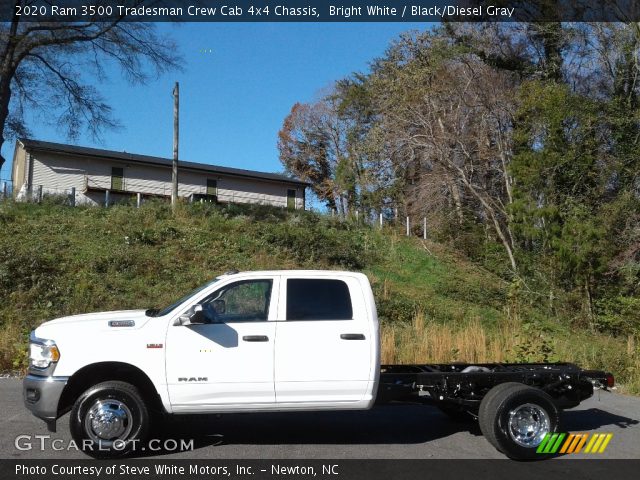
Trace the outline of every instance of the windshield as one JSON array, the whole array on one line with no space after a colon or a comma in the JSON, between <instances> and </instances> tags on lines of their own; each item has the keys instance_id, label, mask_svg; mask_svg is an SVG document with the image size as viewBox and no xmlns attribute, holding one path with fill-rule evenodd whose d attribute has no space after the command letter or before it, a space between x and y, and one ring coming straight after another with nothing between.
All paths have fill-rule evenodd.
<instances>
[{"instance_id":1,"label":"windshield","mask_svg":"<svg viewBox=\"0 0 640 480\"><path fill-rule=\"evenodd\" d=\"M162 316L166 315L170 313L180 305L191 297L210 286L219 281L219 278L217 278L193 290L175 302L161 310L157 309L150 309L145 312L147 316L156 317Z\"/></svg>"}]
</instances>

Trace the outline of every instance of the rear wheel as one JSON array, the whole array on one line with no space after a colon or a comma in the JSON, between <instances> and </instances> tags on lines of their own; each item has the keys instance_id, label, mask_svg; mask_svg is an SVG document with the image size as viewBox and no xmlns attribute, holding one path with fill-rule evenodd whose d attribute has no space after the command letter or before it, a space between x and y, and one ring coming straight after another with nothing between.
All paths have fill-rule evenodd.
<instances>
[{"instance_id":1,"label":"rear wheel","mask_svg":"<svg viewBox=\"0 0 640 480\"><path fill-rule=\"evenodd\" d=\"M80 448L89 455L96 458L115 458L125 456L142 447L142 443L146 440L149 429L149 412L142 396L137 388L130 384L118 381L108 381L93 386L84 392L75 403L70 416L70 429L72 437Z\"/></svg>"},{"instance_id":2,"label":"rear wheel","mask_svg":"<svg viewBox=\"0 0 640 480\"><path fill-rule=\"evenodd\" d=\"M560 414L551 397L540 389L531 387L518 383L506 383L497 386L490 390L481 403L479 411L479 425L484 436L494 447L512 459L523 460L542 459L547 457L536 454L536 450L547 434L557 432Z\"/></svg>"}]
</instances>

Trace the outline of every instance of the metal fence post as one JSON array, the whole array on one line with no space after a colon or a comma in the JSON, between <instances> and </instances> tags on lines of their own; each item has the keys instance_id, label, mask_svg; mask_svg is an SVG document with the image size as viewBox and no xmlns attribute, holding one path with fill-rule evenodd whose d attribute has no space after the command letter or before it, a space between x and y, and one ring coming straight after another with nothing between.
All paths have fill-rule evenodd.
<instances>
[{"instance_id":1,"label":"metal fence post","mask_svg":"<svg viewBox=\"0 0 640 480\"><path fill-rule=\"evenodd\" d=\"M142 201L142 196L140 192L138 192L136 196L136 207L139 208L141 207Z\"/></svg>"},{"instance_id":2,"label":"metal fence post","mask_svg":"<svg viewBox=\"0 0 640 480\"><path fill-rule=\"evenodd\" d=\"M8 189L7 186L7 181L3 182L2 194L2 198L5 199L6 199L8 195L7 194Z\"/></svg>"},{"instance_id":3,"label":"metal fence post","mask_svg":"<svg viewBox=\"0 0 640 480\"><path fill-rule=\"evenodd\" d=\"M381 212L379 215L379 223L381 229L383 226L383 215Z\"/></svg>"},{"instance_id":4,"label":"metal fence post","mask_svg":"<svg viewBox=\"0 0 640 480\"><path fill-rule=\"evenodd\" d=\"M410 219L408 215L406 218L406 236L410 236Z\"/></svg>"},{"instance_id":5,"label":"metal fence post","mask_svg":"<svg viewBox=\"0 0 640 480\"><path fill-rule=\"evenodd\" d=\"M42 185L38 185L37 192L37 202L40 203L42 202L43 194L43 187Z\"/></svg>"},{"instance_id":6,"label":"metal fence post","mask_svg":"<svg viewBox=\"0 0 640 480\"><path fill-rule=\"evenodd\" d=\"M70 200L70 205L73 207L77 206L76 205L76 189L75 187L71 187Z\"/></svg>"},{"instance_id":7,"label":"metal fence post","mask_svg":"<svg viewBox=\"0 0 640 480\"><path fill-rule=\"evenodd\" d=\"M108 207L110 202L110 192L109 190L105 190L105 207Z\"/></svg>"},{"instance_id":8,"label":"metal fence post","mask_svg":"<svg viewBox=\"0 0 640 480\"><path fill-rule=\"evenodd\" d=\"M423 219L423 239L426 240L427 238L427 219L425 216Z\"/></svg>"},{"instance_id":9,"label":"metal fence post","mask_svg":"<svg viewBox=\"0 0 640 480\"><path fill-rule=\"evenodd\" d=\"M360 222L359 221L359 211L356 209L355 211L356 223Z\"/></svg>"}]
</instances>

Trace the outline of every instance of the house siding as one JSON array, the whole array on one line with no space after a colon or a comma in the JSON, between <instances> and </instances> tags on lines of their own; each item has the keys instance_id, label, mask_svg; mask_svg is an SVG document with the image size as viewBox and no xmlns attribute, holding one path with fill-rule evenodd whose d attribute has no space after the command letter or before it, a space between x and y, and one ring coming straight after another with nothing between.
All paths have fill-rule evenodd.
<instances>
[{"instance_id":1,"label":"house siding","mask_svg":"<svg viewBox=\"0 0 640 480\"><path fill-rule=\"evenodd\" d=\"M32 182L33 188L42 185L44 190L50 193L63 193L74 187L79 191L83 190L87 163L86 159L79 159L67 158L42 152L36 152L31 155L31 159L33 163L32 178Z\"/></svg>"},{"instance_id":2,"label":"house siding","mask_svg":"<svg viewBox=\"0 0 640 480\"><path fill-rule=\"evenodd\" d=\"M33 179L32 184L34 189L41 185L45 194L68 194L74 186L76 190L76 204L104 204L105 190L111 190L112 167L124 168L123 192L112 192L111 198L115 201L132 197L139 192L143 195L171 197L171 169L166 167L127 162L96 157L40 151L36 151L31 154L33 165ZM283 207L287 207L287 189L296 189L296 209L304 209L304 189L299 185L276 181L255 179L184 169L179 172L178 196L185 198L195 194L205 195L207 191L207 179L217 180L218 201L224 203L243 203L262 204ZM16 149L26 151L21 146Z\"/></svg>"}]
</instances>

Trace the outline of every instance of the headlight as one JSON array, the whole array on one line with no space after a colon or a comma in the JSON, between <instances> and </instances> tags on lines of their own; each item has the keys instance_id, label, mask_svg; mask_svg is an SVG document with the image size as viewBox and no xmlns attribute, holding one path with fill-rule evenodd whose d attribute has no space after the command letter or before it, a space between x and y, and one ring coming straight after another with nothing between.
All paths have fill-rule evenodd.
<instances>
[{"instance_id":1,"label":"headlight","mask_svg":"<svg viewBox=\"0 0 640 480\"><path fill-rule=\"evenodd\" d=\"M29 356L30 360L30 366L41 369L47 368L53 363L57 362L60 357L60 353L55 343L51 340L46 340L35 338L32 333L30 344L30 352Z\"/></svg>"}]
</instances>

